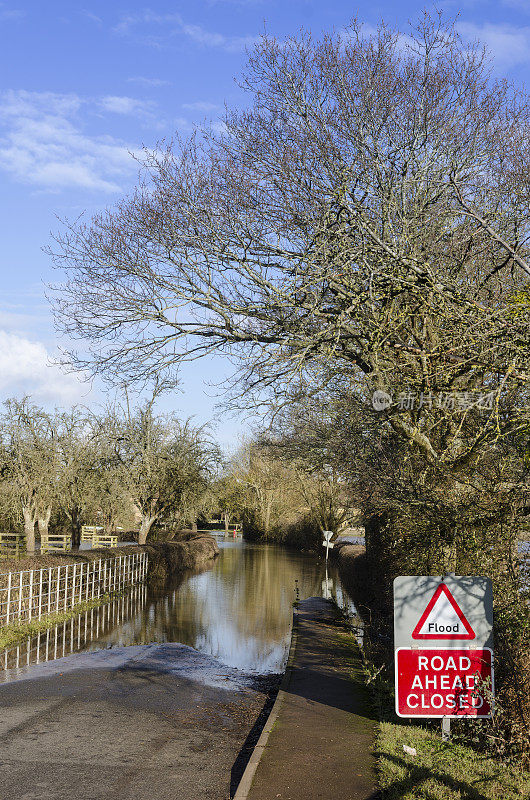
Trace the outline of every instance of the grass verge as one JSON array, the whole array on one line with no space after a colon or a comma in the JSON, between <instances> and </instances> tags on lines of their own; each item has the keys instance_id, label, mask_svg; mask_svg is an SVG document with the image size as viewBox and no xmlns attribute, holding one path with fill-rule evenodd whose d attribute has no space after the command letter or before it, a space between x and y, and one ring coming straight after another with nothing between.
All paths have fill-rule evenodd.
<instances>
[{"instance_id":1,"label":"grass verge","mask_svg":"<svg viewBox=\"0 0 530 800\"><path fill-rule=\"evenodd\" d=\"M418 726L380 722L376 750L380 786L385 800L459 800L522 800L530 797L530 774L506 763L490 757L458 742L442 743L441 732L425 729ZM403 744L416 749L417 756L407 755L403 750Z\"/></svg>"},{"instance_id":2,"label":"grass verge","mask_svg":"<svg viewBox=\"0 0 530 800\"><path fill-rule=\"evenodd\" d=\"M88 601L77 604L67 611L43 616L39 619L35 619L29 622L11 624L0 629L0 649L5 649L16 645L28 638L64 622L82 613L106 603L120 595L116 594L111 595L106 594Z\"/></svg>"}]
</instances>

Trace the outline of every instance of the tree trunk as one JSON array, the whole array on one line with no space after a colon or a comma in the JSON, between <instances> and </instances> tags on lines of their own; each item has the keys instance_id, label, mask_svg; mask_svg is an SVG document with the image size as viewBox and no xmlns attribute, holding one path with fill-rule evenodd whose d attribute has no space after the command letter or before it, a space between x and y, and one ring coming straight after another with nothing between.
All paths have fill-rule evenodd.
<instances>
[{"instance_id":1,"label":"tree trunk","mask_svg":"<svg viewBox=\"0 0 530 800\"><path fill-rule=\"evenodd\" d=\"M143 545L146 543L147 537L152 526L156 519L156 517L152 517L148 515L142 515L140 528L138 540L138 544Z\"/></svg>"},{"instance_id":2,"label":"tree trunk","mask_svg":"<svg viewBox=\"0 0 530 800\"><path fill-rule=\"evenodd\" d=\"M229 529L229 516L227 512L225 512L224 515L224 519L225 535L228 535Z\"/></svg>"},{"instance_id":3,"label":"tree trunk","mask_svg":"<svg viewBox=\"0 0 530 800\"><path fill-rule=\"evenodd\" d=\"M35 553L35 531L36 515L34 510L29 508L23 507L24 529L26 540L27 553Z\"/></svg>"},{"instance_id":4,"label":"tree trunk","mask_svg":"<svg viewBox=\"0 0 530 800\"><path fill-rule=\"evenodd\" d=\"M74 549L79 549L81 540L81 514L78 508L72 508L70 512L72 547Z\"/></svg>"},{"instance_id":5,"label":"tree trunk","mask_svg":"<svg viewBox=\"0 0 530 800\"><path fill-rule=\"evenodd\" d=\"M38 515L38 528L40 537L48 535L49 523L51 516L52 509L49 505L42 513Z\"/></svg>"}]
</instances>

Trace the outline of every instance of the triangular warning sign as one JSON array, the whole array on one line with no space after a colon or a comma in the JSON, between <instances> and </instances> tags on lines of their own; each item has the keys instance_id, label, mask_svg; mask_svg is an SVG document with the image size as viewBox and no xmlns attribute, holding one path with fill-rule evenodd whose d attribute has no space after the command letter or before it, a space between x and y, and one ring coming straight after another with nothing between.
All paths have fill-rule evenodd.
<instances>
[{"instance_id":1,"label":"triangular warning sign","mask_svg":"<svg viewBox=\"0 0 530 800\"><path fill-rule=\"evenodd\" d=\"M476 635L452 594L445 584L441 583L436 590L412 633L412 639L454 639L467 640L474 639Z\"/></svg>"}]
</instances>

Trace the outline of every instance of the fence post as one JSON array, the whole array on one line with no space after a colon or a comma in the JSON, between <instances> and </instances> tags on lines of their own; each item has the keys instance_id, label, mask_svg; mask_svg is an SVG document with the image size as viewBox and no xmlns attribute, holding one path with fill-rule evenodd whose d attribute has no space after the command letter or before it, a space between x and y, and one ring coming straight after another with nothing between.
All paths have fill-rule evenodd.
<instances>
[{"instance_id":1,"label":"fence post","mask_svg":"<svg viewBox=\"0 0 530 800\"><path fill-rule=\"evenodd\" d=\"M22 613L22 606L23 584L23 571L20 572L19 591L19 597L18 614L20 620Z\"/></svg>"},{"instance_id":2,"label":"fence post","mask_svg":"<svg viewBox=\"0 0 530 800\"><path fill-rule=\"evenodd\" d=\"M67 607L68 585L68 581L69 567L67 564L66 566L65 582L64 599L64 611L66 611Z\"/></svg>"},{"instance_id":3,"label":"fence post","mask_svg":"<svg viewBox=\"0 0 530 800\"><path fill-rule=\"evenodd\" d=\"M51 612L51 603L52 581L52 568L50 567L48 571L48 606L47 611L49 615Z\"/></svg>"},{"instance_id":4,"label":"fence post","mask_svg":"<svg viewBox=\"0 0 530 800\"><path fill-rule=\"evenodd\" d=\"M61 568L60 565L57 569L56 596L56 613L60 612L59 611L60 591L60 572Z\"/></svg>"},{"instance_id":5,"label":"fence post","mask_svg":"<svg viewBox=\"0 0 530 800\"><path fill-rule=\"evenodd\" d=\"M9 624L10 614L11 592L12 578L12 574L10 571L8 574L7 603L6 614L7 617L6 624Z\"/></svg>"},{"instance_id":6,"label":"fence post","mask_svg":"<svg viewBox=\"0 0 530 800\"><path fill-rule=\"evenodd\" d=\"M32 617L33 592L33 586L34 570L32 569L29 576L29 599L28 620L30 621Z\"/></svg>"},{"instance_id":7,"label":"fence post","mask_svg":"<svg viewBox=\"0 0 530 800\"><path fill-rule=\"evenodd\" d=\"M79 586L79 595L78 602L81 603L82 595L82 587L83 567L83 563L82 561L80 565Z\"/></svg>"},{"instance_id":8,"label":"fence post","mask_svg":"<svg viewBox=\"0 0 530 800\"><path fill-rule=\"evenodd\" d=\"M39 579L39 599L38 614L38 618L41 619L42 615L42 603L43 575L43 569L40 569L39 574L40 572Z\"/></svg>"}]
</instances>

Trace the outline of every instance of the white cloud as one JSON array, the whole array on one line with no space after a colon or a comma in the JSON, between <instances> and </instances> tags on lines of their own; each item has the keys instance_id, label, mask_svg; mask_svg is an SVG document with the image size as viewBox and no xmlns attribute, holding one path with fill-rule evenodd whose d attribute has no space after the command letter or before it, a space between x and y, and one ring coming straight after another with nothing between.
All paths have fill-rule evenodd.
<instances>
[{"instance_id":1,"label":"white cloud","mask_svg":"<svg viewBox=\"0 0 530 800\"><path fill-rule=\"evenodd\" d=\"M80 11L81 15L90 20L98 25L102 25L104 23L103 22L102 18L98 16L89 10L85 9L84 9Z\"/></svg>"},{"instance_id":2,"label":"white cloud","mask_svg":"<svg viewBox=\"0 0 530 800\"><path fill-rule=\"evenodd\" d=\"M131 77L127 79L128 82L135 83L141 86L148 87L155 87L166 86L171 85L171 82L167 80L156 78L151 78L140 76L135 77Z\"/></svg>"},{"instance_id":3,"label":"white cloud","mask_svg":"<svg viewBox=\"0 0 530 800\"><path fill-rule=\"evenodd\" d=\"M182 104L182 108L189 110L205 112L208 112L220 109L222 107L217 104L208 102L197 101L199 102L187 103Z\"/></svg>"},{"instance_id":4,"label":"white cloud","mask_svg":"<svg viewBox=\"0 0 530 800\"><path fill-rule=\"evenodd\" d=\"M100 106L105 111L118 114L126 114L140 113L145 111L145 104L138 100L127 96L105 96L100 101Z\"/></svg>"},{"instance_id":5,"label":"white cloud","mask_svg":"<svg viewBox=\"0 0 530 800\"><path fill-rule=\"evenodd\" d=\"M49 92L9 91L0 96L0 168L19 181L54 190L70 187L108 192L120 191L124 180L138 169L128 151L132 149L123 142L109 135L90 136L83 132L77 113L82 107L91 103L96 107L101 103L82 99L74 94L57 94Z\"/></svg>"},{"instance_id":6,"label":"white cloud","mask_svg":"<svg viewBox=\"0 0 530 800\"><path fill-rule=\"evenodd\" d=\"M23 18L26 14L26 12L20 9L6 8L4 4L0 2L0 21L8 21Z\"/></svg>"},{"instance_id":7,"label":"white cloud","mask_svg":"<svg viewBox=\"0 0 530 800\"><path fill-rule=\"evenodd\" d=\"M84 400L90 389L90 385L81 381L73 374L64 374L58 366L52 364L51 358L44 344L4 331L0 330L0 396L3 400L8 397L28 394L38 402L62 405L69 405Z\"/></svg>"},{"instance_id":8,"label":"white cloud","mask_svg":"<svg viewBox=\"0 0 530 800\"><path fill-rule=\"evenodd\" d=\"M216 32L207 31L202 26L188 23L184 21L180 14L157 14L150 11L146 11L140 14L130 14L123 17L115 28L115 32L125 35L134 35L139 41L152 46L159 47L167 43L170 38L180 34L203 46L224 50L226 52L233 53L241 51L257 42L259 37L251 36L229 36Z\"/></svg>"},{"instance_id":9,"label":"white cloud","mask_svg":"<svg viewBox=\"0 0 530 800\"><path fill-rule=\"evenodd\" d=\"M468 22L458 22L458 28L463 37L469 40L478 40L488 48L495 60L495 66L507 69L530 61L530 26L516 26L505 24L484 23L480 25Z\"/></svg>"}]
</instances>

